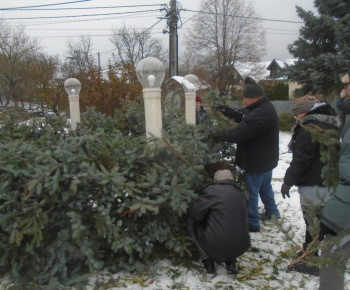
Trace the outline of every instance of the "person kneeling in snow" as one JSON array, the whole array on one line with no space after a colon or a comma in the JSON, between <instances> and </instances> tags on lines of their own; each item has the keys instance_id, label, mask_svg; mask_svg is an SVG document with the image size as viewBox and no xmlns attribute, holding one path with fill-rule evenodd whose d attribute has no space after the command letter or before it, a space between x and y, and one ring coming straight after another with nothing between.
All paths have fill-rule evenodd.
<instances>
[{"instance_id":1,"label":"person kneeling in snow","mask_svg":"<svg viewBox=\"0 0 350 290\"><path fill-rule=\"evenodd\" d=\"M214 176L214 183L206 187L197 200L189 206L189 218L187 227L192 237L194 238L195 244L199 252L206 271L210 274L215 272L215 267L214 262L225 262L228 275L238 273L236 262L236 258L245 253L250 248L250 242L248 218L247 203L244 195L235 184L233 178L232 173L228 170L218 170Z\"/></svg>"}]
</instances>

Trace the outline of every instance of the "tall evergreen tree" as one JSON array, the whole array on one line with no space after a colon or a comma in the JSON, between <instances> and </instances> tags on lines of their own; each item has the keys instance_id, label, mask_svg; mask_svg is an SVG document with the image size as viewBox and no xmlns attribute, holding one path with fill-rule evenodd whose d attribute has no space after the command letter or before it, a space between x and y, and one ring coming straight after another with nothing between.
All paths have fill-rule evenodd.
<instances>
[{"instance_id":1,"label":"tall evergreen tree","mask_svg":"<svg viewBox=\"0 0 350 290\"><path fill-rule=\"evenodd\" d=\"M350 28L348 24L350 20L350 6L347 0L315 0L314 3L318 13L303 10L301 7L297 6L297 12L300 18L304 21L304 25L300 30L300 34L298 39L288 47L289 51L294 57L298 59L294 65L287 67L286 73L289 79L303 85L300 91L301 95L308 93L316 93L328 96L339 90L340 82L340 75L345 73L350 67Z\"/></svg>"}]
</instances>

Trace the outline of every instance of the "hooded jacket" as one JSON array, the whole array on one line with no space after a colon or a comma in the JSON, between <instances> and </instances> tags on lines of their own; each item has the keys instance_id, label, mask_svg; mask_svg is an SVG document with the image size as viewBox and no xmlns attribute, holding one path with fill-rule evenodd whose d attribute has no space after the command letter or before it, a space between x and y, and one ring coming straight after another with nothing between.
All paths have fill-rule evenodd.
<instances>
[{"instance_id":1,"label":"hooded jacket","mask_svg":"<svg viewBox=\"0 0 350 290\"><path fill-rule=\"evenodd\" d=\"M339 133L341 126L340 120L334 109L329 104L323 103L317 103L295 126L293 132L291 146L293 157L289 167L286 172L284 178L285 183L290 186L325 186L324 181L321 174L323 166L325 165L321 160L320 142L314 141L310 130L314 128L325 130L334 130L335 134L331 137L339 139Z\"/></svg>"},{"instance_id":2,"label":"hooded jacket","mask_svg":"<svg viewBox=\"0 0 350 290\"><path fill-rule=\"evenodd\" d=\"M250 246L250 239L248 225L248 217L246 200L243 194L235 186L234 181L228 179L210 185L204 189L198 200L191 204L188 212L190 217L194 222L194 232L199 243L208 255L210 257L217 262L221 262L234 259L238 257L248 250Z\"/></svg>"},{"instance_id":3,"label":"hooded jacket","mask_svg":"<svg viewBox=\"0 0 350 290\"><path fill-rule=\"evenodd\" d=\"M256 102L248 106L242 110L228 108L224 114L229 117L234 119L238 123L236 127L230 129L220 130L217 131L217 139L223 141L237 143L236 160L236 164L243 170L245 170L249 173L256 173L261 174L269 171L277 166L279 157L279 123L278 116L271 102L264 95Z\"/></svg>"}]
</instances>

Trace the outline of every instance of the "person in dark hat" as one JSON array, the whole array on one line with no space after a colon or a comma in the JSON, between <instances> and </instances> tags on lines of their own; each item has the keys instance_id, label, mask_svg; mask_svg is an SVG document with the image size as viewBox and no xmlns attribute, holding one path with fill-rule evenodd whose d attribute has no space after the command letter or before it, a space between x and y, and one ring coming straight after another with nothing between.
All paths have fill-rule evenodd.
<instances>
[{"instance_id":1,"label":"person in dark hat","mask_svg":"<svg viewBox=\"0 0 350 290\"><path fill-rule=\"evenodd\" d=\"M208 114L206 110L202 105L202 99L201 97L197 95L195 100L196 110L196 125L201 124L203 124L209 119Z\"/></svg>"},{"instance_id":2,"label":"person in dark hat","mask_svg":"<svg viewBox=\"0 0 350 290\"><path fill-rule=\"evenodd\" d=\"M228 274L238 274L237 258L245 253L250 248L250 239L248 227L247 209L245 197L234 182L232 173L228 170L217 170L214 175L214 182L205 188L199 198L190 205L188 212L189 218L187 226L190 233L201 256L202 261L207 273L211 274L215 272L215 266L214 262L225 262L226 268Z\"/></svg>"},{"instance_id":3,"label":"person in dark hat","mask_svg":"<svg viewBox=\"0 0 350 290\"><path fill-rule=\"evenodd\" d=\"M277 114L272 104L265 95L262 87L254 80L250 77L246 77L243 93L243 101L246 107L242 109L239 109L228 106L217 106L216 108L226 116L233 119L238 123L235 127L228 129L211 131L210 136L213 140L231 142L237 144L236 156L235 163L244 171L245 181L249 194L248 204L249 218L249 228L250 232L260 232L260 216L258 208L259 194L265 210L262 216L265 219L269 219L274 216L281 217L275 201L274 194L271 183L272 174L272 170L277 166L279 157L279 122Z\"/></svg>"},{"instance_id":4,"label":"person in dark hat","mask_svg":"<svg viewBox=\"0 0 350 290\"><path fill-rule=\"evenodd\" d=\"M298 256L302 256L307 251L311 250L307 247L314 241L309 229L309 223L307 219L309 212L313 212L316 207L322 207L325 202L330 198L332 184L326 184L322 171L325 164L321 157L326 154L323 143L329 142L332 137L335 141L328 144L337 144L337 139L339 141L341 124L338 116L335 111L329 104L320 101L314 96L306 95L293 101L291 110L296 119L296 124L294 125L291 146L293 155L289 167L286 171L281 189L282 197L290 197L289 192L292 186L298 186L298 191L300 195L300 199L301 207L306 225L305 240L303 244L303 251L298 252ZM288 269L308 274L318 276L319 274L319 268L315 266L308 266L303 260L302 262L291 264ZM318 133L328 137L322 139L315 139ZM319 235L319 241L322 241L324 235ZM337 171L334 167L331 172ZM339 146L334 150L338 152ZM318 256L318 250L314 254ZM336 156L331 157L336 159Z\"/></svg>"}]
</instances>

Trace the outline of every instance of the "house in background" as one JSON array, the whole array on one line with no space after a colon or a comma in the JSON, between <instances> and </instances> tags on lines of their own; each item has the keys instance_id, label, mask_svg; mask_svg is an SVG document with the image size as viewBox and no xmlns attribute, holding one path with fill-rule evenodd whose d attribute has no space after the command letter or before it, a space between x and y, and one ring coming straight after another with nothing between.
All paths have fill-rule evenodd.
<instances>
[{"instance_id":1,"label":"house in background","mask_svg":"<svg viewBox=\"0 0 350 290\"><path fill-rule=\"evenodd\" d=\"M294 65L296 59L273 59L269 64L266 69L270 72L269 73L268 77L261 79L261 82L273 82L275 85L279 83L284 83L288 85L288 93L289 99L294 99L295 95L294 93L296 89L300 88L302 86L298 84L299 83L289 81L287 77L285 75L285 70L287 65Z\"/></svg>"},{"instance_id":2,"label":"house in background","mask_svg":"<svg viewBox=\"0 0 350 290\"><path fill-rule=\"evenodd\" d=\"M256 63L240 63L236 62L234 66L230 71L232 82L232 86L229 88L232 96L237 92L242 92L244 85L244 80L246 76L250 76L263 86L268 95L269 95L273 101L272 95L267 92L273 89L277 89L282 88L284 90L285 100L290 100L294 99L294 90L302 86L294 82L290 82L284 74L286 65L293 65L296 59L273 59L272 61L268 61ZM185 93L182 87L183 76L175 76L162 83L161 89L162 93L162 102L165 107L170 108L184 109L185 103ZM208 92L208 88L202 87L197 93L203 98Z\"/></svg>"}]
</instances>

